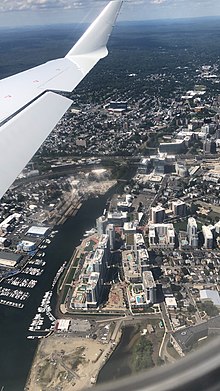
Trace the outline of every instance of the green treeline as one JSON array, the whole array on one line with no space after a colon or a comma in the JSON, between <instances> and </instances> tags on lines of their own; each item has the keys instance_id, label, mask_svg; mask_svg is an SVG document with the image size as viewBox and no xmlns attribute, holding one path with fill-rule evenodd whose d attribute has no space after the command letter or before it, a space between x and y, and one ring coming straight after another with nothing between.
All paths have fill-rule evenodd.
<instances>
[{"instance_id":1,"label":"green treeline","mask_svg":"<svg viewBox=\"0 0 220 391\"><path fill-rule=\"evenodd\" d=\"M142 370L145 369L150 368L154 366L154 363L152 357L153 351L153 347L152 343L148 340L147 340L145 336L141 336L140 338L135 344L133 348L132 355L132 365L133 371L137 372Z\"/></svg>"}]
</instances>

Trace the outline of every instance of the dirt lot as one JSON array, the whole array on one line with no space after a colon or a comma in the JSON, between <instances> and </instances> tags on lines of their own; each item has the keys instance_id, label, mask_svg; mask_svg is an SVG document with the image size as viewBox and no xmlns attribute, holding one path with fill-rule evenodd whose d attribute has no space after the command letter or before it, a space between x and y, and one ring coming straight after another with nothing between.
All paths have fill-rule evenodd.
<instances>
[{"instance_id":1,"label":"dirt lot","mask_svg":"<svg viewBox=\"0 0 220 391\"><path fill-rule=\"evenodd\" d=\"M108 348L99 342L87 339L69 337L57 336L53 336L46 339L42 340L39 346L38 351L32 366L31 375L26 390L33 391L44 391L48 390L52 391L59 386L59 390L72 391L76 391L91 386L105 358Z\"/></svg>"}]
</instances>

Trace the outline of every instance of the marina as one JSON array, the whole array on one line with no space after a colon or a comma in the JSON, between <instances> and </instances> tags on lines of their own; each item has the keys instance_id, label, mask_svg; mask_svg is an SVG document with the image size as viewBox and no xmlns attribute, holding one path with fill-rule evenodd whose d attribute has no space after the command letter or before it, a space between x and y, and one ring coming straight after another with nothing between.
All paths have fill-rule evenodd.
<instances>
[{"instance_id":1,"label":"marina","mask_svg":"<svg viewBox=\"0 0 220 391\"><path fill-rule=\"evenodd\" d=\"M0 304L16 308L21 309L24 307L24 304L18 303L13 302L4 300L2 299L0 299Z\"/></svg>"},{"instance_id":2,"label":"marina","mask_svg":"<svg viewBox=\"0 0 220 391\"><path fill-rule=\"evenodd\" d=\"M16 289L17 290L13 290L9 288L6 288L0 287L0 296L4 296L21 300L25 301L30 295L30 293L26 292L25 291Z\"/></svg>"},{"instance_id":3,"label":"marina","mask_svg":"<svg viewBox=\"0 0 220 391\"><path fill-rule=\"evenodd\" d=\"M44 274L39 277L22 274L22 271L15 276L9 276L37 280L36 286L32 289L29 299L25 301L25 306L22 301L14 307L5 303L13 300L6 297L0 298L4 300L4 304L0 302L1 330L2 344L0 353L1 365L0 382L4 384L8 391L21 391L23 390L36 349L41 338L46 336L51 333L54 326L55 319L52 317L55 310L56 300L55 295L52 295L49 305L52 309L50 312L51 321L46 312L41 314L44 318L44 323L41 328L34 331L28 329L31 325L32 321L37 313L46 292L51 291L52 285L56 285L56 275L66 260L70 259L76 246L80 244L80 240L87 229L94 225L94 221L102 212L106 202L106 197L101 197L98 199L91 199L85 202L75 216L68 219L60 228L53 241L49 235L51 242L45 251L46 255L42 258L46 263ZM40 259L37 253L33 259ZM1 285L8 286L5 280ZM11 377L11 368L15 368ZM10 285L10 288L17 288L16 286ZM21 312L18 308L23 308Z\"/></svg>"},{"instance_id":4,"label":"marina","mask_svg":"<svg viewBox=\"0 0 220 391\"><path fill-rule=\"evenodd\" d=\"M29 261L28 264L31 264L37 266L45 266L46 262L41 259L33 259Z\"/></svg>"},{"instance_id":5,"label":"marina","mask_svg":"<svg viewBox=\"0 0 220 391\"><path fill-rule=\"evenodd\" d=\"M8 284L15 286L30 288L32 288L31 289L35 287L38 281L36 280L16 277L17 278L10 277L12 278L7 279L5 282Z\"/></svg>"},{"instance_id":6,"label":"marina","mask_svg":"<svg viewBox=\"0 0 220 391\"><path fill-rule=\"evenodd\" d=\"M64 270L66 266L67 262L65 261L56 274L56 275L52 283L52 286L50 291L46 291L38 308L37 313L34 317L28 330L32 332L40 332L47 333L46 335L30 335L26 338L30 339L39 338L37 339L42 338L48 335L48 332L51 333L54 329L56 320L57 320L53 315L52 313L51 302L53 291L53 289ZM45 327L45 323L48 323L48 318L51 323L49 328L43 328Z\"/></svg>"},{"instance_id":7,"label":"marina","mask_svg":"<svg viewBox=\"0 0 220 391\"><path fill-rule=\"evenodd\" d=\"M41 338L45 337L47 334L54 330L56 319L51 312L52 310L51 305L52 291L53 290L45 292L45 293L37 310L37 312L32 320L32 321L28 329L30 331L36 333L42 333L44 334L36 335L31 335L27 336L28 339ZM50 326L48 326L48 320L50 321ZM47 325L45 328L46 323Z\"/></svg>"},{"instance_id":8,"label":"marina","mask_svg":"<svg viewBox=\"0 0 220 391\"><path fill-rule=\"evenodd\" d=\"M6 279L3 284L0 288L0 296L8 297L17 301L18 302L1 299L0 304L20 309L24 308L23 302L27 300L30 296L30 292L26 291L22 289L14 289L14 287L19 288L33 289L37 285L39 281L36 279L31 278L27 278L21 275L28 275L38 277L42 275L44 271L43 267L47 262L40 258L32 259L27 263L35 266L26 266L19 276L13 276ZM46 292L38 309L38 313L42 313L46 314L48 319L52 322L56 320L53 316L51 312L50 302L52 295L52 291L54 288L65 268L67 264L66 260L58 270L51 285L51 291ZM28 330L32 331L40 330L42 325L43 319L37 316L33 321ZM46 253L42 253L37 255L43 257ZM51 243L51 240L47 239L47 244ZM47 331L51 331L50 327L49 329L44 330Z\"/></svg>"},{"instance_id":9,"label":"marina","mask_svg":"<svg viewBox=\"0 0 220 391\"><path fill-rule=\"evenodd\" d=\"M34 268L36 267L26 267L23 271L22 273L25 274L29 274L33 276L41 276L44 271L44 269Z\"/></svg>"},{"instance_id":10,"label":"marina","mask_svg":"<svg viewBox=\"0 0 220 391\"><path fill-rule=\"evenodd\" d=\"M67 264L67 262L64 262L64 263L60 268L57 273L53 281L52 285L52 289L54 289L54 287L58 281L61 275L65 269Z\"/></svg>"}]
</instances>

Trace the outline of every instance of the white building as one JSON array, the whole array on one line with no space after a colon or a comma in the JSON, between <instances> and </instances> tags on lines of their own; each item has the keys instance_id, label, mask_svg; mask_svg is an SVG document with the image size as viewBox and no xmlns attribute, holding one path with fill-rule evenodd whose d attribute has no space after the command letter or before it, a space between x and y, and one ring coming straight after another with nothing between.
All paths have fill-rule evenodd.
<instances>
[{"instance_id":1,"label":"white building","mask_svg":"<svg viewBox=\"0 0 220 391\"><path fill-rule=\"evenodd\" d=\"M132 201L133 199L131 195L129 194L127 194L125 198L125 200L121 201L118 202L117 205L118 210L127 211L129 211L132 205Z\"/></svg>"},{"instance_id":2,"label":"white building","mask_svg":"<svg viewBox=\"0 0 220 391\"><path fill-rule=\"evenodd\" d=\"M0 224L0 232L5 233L7 233L9 231L9 227L13 224L19 221L21 217L21 214L17 213L15 213L9 216L3 221Z\"/></svg>"},{"instance_id":3,"label":"white building","mask_svg":"<svg viewBox=\"0 0 220 391\"><path fill-rule=\"evenodd\" d=\"M134 234L134 249L136 257L137 257L137 251L140 249L146 248L146 247L143 235L139 233L135 233L137 234Z\"/></svg>"},{"instance_id":4,"label":"white building","mask_svg":"<svg viewBox=\"0 0 220 391\"><path fill-rule=\"evenodd\" d=\"M182 162L176 162L175 167L176 174L181 177L186 177L188 175L188 171L184 163Z\"/></svg>"},{"instance_id":5,"label":"white building","mask_svg":"<svg viewBox=\"0 0 220 391\"><path fill-rule=\"evenodd\" d=\"M176 300L174 296L170 297L165 297L165 303L168 309L173 310L175 310L177 308L177 304Z\"/></svg>"},{"instance_id":6,"label":"white building","mask_svg":"<svg viewBox=\"0 0 220 391\"><path fill-rule=\"evenodd\" d=\"M56 323L56 328L58 332L68 332L69 329L71 324L71 320L65 319L58 319Z\"/></svg>"},{"instance_id":7,"label":"white building","mask_svg":"<svg viewBox=\"0 0 220 391\"><path fill-rule=\"evenodd\" d=\"M109 224L107 227L106 232L107 233L109 237L110 247L111 250L114 250L115 244L115 228L113 224Z\"/></svg>"},{"instance_id":8,"label":"white building","mask_svg":"<svg viewBox=\"0 0 220 391\"><path fill-rule=\"evenodd\" d=\"M100 236L101 235L105 234L107 223L108 223L106 218L104 217L106 216L102 216L100 217L96 220L96 224L97 232Z\"/></svg>"},{"instance_id":9,"label":"white building","mask_svg":"<svg viewBox=\"0 0 220 391\"><path fill-rule=\"evenodd\" d=\"M205 136L209 134L209 125L204 125L201 127L201 131L200 131L204 136L205 134Z\"/></svg>"},{"instance_id":10,"label":"white building","mask_svg":"<svg viewBox=\"0 0 220 391\"><path fill-rule=\"evenodd\" d=\"M126 221L128 221L128 212L124 212L120 211L121 212L108 212L107 218L108 222L108 224L113 224L119 226L123 226Z\"/></svg>"},{"instance_id":11,"label":"white building","mask_svg":"<svg viewBox=\"0 0 220 391\"><path fill-rule=\"evenodd\" d=\"M198 247L198 238L197 227L197 223L195 219L196 218L191 217L189 219L188 217L187 231L189 246L196 248Z\"/></svg>"},{"instance_id":12,"label":"white building","mask_svg":"<svg viewBox=\"0 0 220 391\"><path fill-rule=\"evenodd\" d=\"M200 290L200 300L203 301L212 301L215 306L220 307L220 298L219 294L217 290L205 289L204 290Z\"/></svg>"},{"instance_id":13,"label":"white building","mask_svg":"<svg viewBox=\"0 0 220 391\"><path fill-rule=\"evenodd\" d=\"M203 225L202 227L202 231L204 238L204 244L203 246L208 249L212 249L213 245L213 235L211 230L210 227L206 226Z\"/></svg>"},{"instance_id":14,"label":"white building","mask_svg":"<svg viewBox=\"0 0 220 391\"><path fill-rule=\"evenodd\" d=\"M37 236L42 237L46 235L49 229L49 227L39 226L33 226L31 227L30 227L28 231L27 230L26 235Z\"/></svg>"},{"instance_id":15,"label":"white building","mask_svg":"<svg viewBox=\"0 0 220 391\"><path fill-rule=\"evenodd\" d=\"M33 242L29 241L25 241L23 240L22 242L18 244L18 249L19 249L25 252L30 252L35 250L36 248L36 244Z\"/></svg>"},{"instance_id":16,"label":"white building","mask_svg":"<svg viewBox=\"0 0 220 391\"><path fill-rule=\"evenodd\" d=\"M87 304L89 308L96 308L99 300L99 298L101 287L100 273L98 272L92 272L89 277L88 283L87 286Z\"/></svg>"},{"instance_id":17,"label":"white building","mask_svg":"<svg viewBox=\"0 0 220 391\"><path fill-rule=\"evenodd\" d=\"M218 221L215 225L215 229L217 234L219 235L220 233L220 221Z\"/></svg>"},{"instance_id":18,"label":"white building","mask_svg":"<svg viewBox=\"0 0 220 391\"><path fill-rule=\"evenodd\" d=\"M107 267L107 263L109 259L110 250L109 249L109 238L107 234L100 236L99 242L95 251L87 256L85 261L83 267L81 274L73 292L71 303L71 307L77 309L82 309L86 310L90 308L97 308L102 294L103 286L106 274Z\"/></svg>"},{"instance_id":19,"label":"white building","mask_svg":"<svg viewBox=\"0 0 220 391\"><path fill-rule=\"evenodd\" d=\"M123 230L125 235L126 234L135 234L137 229L137 224L136 224L132 221L133 222L128 222L124 223Z\"/></svg>"},{"instance_id":20,"label":"white building","mask_svg":"<svg viewBox=\"0 0 220 391\"><path fill-rule=\"evenodd\" d=\"M175 242L175 232L174 227L172 223L166 223L168 224L163 223L165 224L150 224L149 227L149 243L150 247L159 247L161 248L165 247L174 248Z\"/></svg>"},{"instance_id":21,"label":"white building","mask_svg":"<svg viewBox=\"0 0 220 391\"><path fill-rule=\"evenodd\" d=\"M143 284L146 297L146 300L147 304L154 304L156 301L156 295L157 291L156 284L154 280L153 275L151 271L144 271L143 274Z\"/></svg>"}]
</instances>

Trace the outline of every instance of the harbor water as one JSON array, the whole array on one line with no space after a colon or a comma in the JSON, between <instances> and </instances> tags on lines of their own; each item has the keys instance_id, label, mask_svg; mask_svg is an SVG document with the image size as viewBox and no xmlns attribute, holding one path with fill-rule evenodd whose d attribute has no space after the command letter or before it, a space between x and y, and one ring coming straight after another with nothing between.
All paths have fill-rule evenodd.
<instances>
[{"instance_id":1,"label":"harbor water","mask_svg":"<svg viewBox=\"0 0 220 391\"><path fill-rule=\"evenodd\" d=\"M101 215L105 207L108 198L114 190L113 189L104 196L86 201L82 206L78 213L74 217L70 217L62 226L56 227L58 232L44 251L45 253L44 261L46 261L45 270L43 274L38 278L39 282L34 288L30 290L30 296L23 309L18 309L11 307L0 305L0 390L4 385L4 391L23 391L31 365L38 343L37 339L31 340L26 338L29 334L28 328L32 320L36 313L45 292L50 290L54 278L58 270L65 260L69 260L76 246L79 245L85 231L94 227L96 218ZM55 289L52 304L55 305Z\"/></svg>"}]
</instances>

